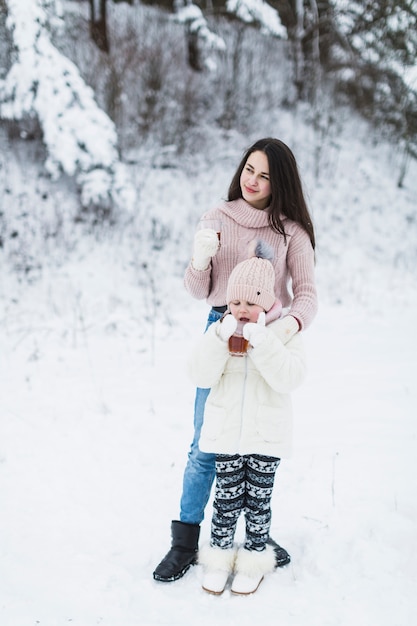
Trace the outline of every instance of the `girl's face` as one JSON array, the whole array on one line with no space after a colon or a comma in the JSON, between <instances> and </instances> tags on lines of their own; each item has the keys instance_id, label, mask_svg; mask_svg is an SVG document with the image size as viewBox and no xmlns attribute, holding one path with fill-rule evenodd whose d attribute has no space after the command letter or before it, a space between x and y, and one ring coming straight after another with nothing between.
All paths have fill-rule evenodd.
<instances>
[{"instance_id":1,"label":"girl's face","mask_svg":"<svg viewBox=\"0 0 417 626\"><path fill-rule=\"evenodd\" d=\"M229 306L230 313L234 316L236 320L245 323L251 322L256 324L260 312L265 310L259 305L251 303L245 300L235 300L228 304Z\"/></svg>"},{"instance_id":2,"label":"girl's face","mask_svg":"<svg viewBox=\"0 0 417 626\"><path fill-rule=\"evenodd\" d=\"M265 153L261 151L255 151L249 155L241 174L240 179L240 183L243 199L253 207L257 209L263 210L269 205L271 193L271 188L269 176L269 166L267 157Z\"/></svg>"}]
</instances>

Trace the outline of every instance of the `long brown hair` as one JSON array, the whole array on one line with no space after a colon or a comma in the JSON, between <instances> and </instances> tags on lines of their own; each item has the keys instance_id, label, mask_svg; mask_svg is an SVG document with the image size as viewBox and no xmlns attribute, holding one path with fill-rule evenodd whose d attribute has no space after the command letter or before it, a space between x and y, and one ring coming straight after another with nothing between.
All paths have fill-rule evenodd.
<instances>
[{"instance_id":1,"label":"long brown hair","mask_svg":"<svg viewBox=\"0 0 417 626\"><path fill-rule=\"evenodd\" d=\"M235 200L243 197L240 185L240 176L250 155L256 151L263 151L268 159L271 190L271 198L268 210L269 222L272 229L283 235L286 241L286 235L281 217L283 215L300 224L308 234L313 248L315 250L315 237L313 223L305 200L301 181L295 156L287 145L280 140L273 138L264 138L255 142L245 153L238 167L230 185L228 193L228 200Z\"/></svg>"}]
</instances>

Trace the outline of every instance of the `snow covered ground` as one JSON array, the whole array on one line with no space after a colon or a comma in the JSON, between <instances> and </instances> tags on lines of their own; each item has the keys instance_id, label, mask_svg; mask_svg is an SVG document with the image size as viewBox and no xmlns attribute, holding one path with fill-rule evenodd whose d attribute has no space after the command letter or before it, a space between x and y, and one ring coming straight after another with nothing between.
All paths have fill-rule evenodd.
<instances>
[{"instance_id":1,"label":"snow covered ground","mask_svg":"<svg viewBox=\"0 0 417 626\"><path fill-rule=\"evenodd\" d=\"M201 568L195 566L181 581L171 584L154 583L151 572L169 546L169 521L177 516L183 466L191 435L193 390L185 374L185 360L193 340L202 329L206 307L182 294L180 280L172 281L173 306L182 312L173 325L158 322L141 335L138 296L123 290L120 295L110 256L101 248L59 272L47 274L42 282L14 296L17 302L3 312L1 341L2 369L0 468L1 517L0 618L1 626L59 626L70 623L79 626L135 626L201 624L251 625L257 621L267 624L334 626L368 625L407 626L417 618L415 594L417 537L416 532L416 353L415 312L386 312L372 320L367 312L324 304L313 327L305 334L311 369L307 383L294 396L296 416L296 454L280 466L274 495L272 535L290 551L293 563L265 579L256 595L246 598L233 598L228 590L221 598L211 597L200 589ZM202 542L209 537L210 504L202 530Z\"/></svg>"},{"instance_id":2,"label":"snow covered ground","mask_svg":"<svg viewBox=\"0 0 417 626\"><path fill-rule=\"evenodd\" d=\"M177 518L183 468L191 436L194 390L185 373L186 354L206 323L207 305L193 300L183 290L181 268L188 256L192 233L189 222L221 197L244 144L225 156L187 182L183 169L145 169L136 179L141 188L141 208L170 234L159 251L142 249L145 243L127 235L94 243L86 238L60 266L46 262L37 280L27 284L9 271L2 271L0 285L0 626L152 626L281 624L289 626L409 626L417 621L417 603L415 597L417 534L416 474L417 334L415 329L417 294L415 282L417 176L412 171L403 190L397 189L387 148L351 135L333 158L327 150L332 171L315 186L300 134L294 142L277 127L275 132L294 148L306 176L318 231L317 275L320 298L319 315L305 335L309 360L309 379L294 395L296 421L295 455L279 467L273 501L272 536L290 551L292 564L267 577L254 597L210 596L200 589L201 570L197 565L176 584L154 583L151 573L170 545L170 520ZM202 529L202 541L209 539L210 503Z\"/></svg>"}]
</instances>

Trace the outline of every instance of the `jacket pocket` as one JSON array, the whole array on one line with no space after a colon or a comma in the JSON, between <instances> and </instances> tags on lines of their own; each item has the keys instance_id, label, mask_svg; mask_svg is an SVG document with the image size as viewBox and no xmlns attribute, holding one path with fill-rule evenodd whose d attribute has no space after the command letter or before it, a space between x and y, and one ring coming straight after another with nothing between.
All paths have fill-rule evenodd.
<instances>
[{"instance_id":1,"label":"jacket pocket","mask_svg":"<svg viewBox=\"0 0 417 626\"><path fill-rule=\"evenodd\" d=\"M218 439L222 432L224 427L226 416L226 412L223 407L206 402L202 431L201 436L209 440L213 441Z\"/></svg>"},{"instance_id":2,"label":"jacket pocket","mask_svg":"<svg viewBox=\"0 0 417 626\"><path fill-rule=\"evenodd\" d=\"M288 443L291 435L291 421L287 416L280 414L278 409L263 405L259 405L256 417L256 427L259 434L262 439L267 442L280 443Z\"/></svg>"}]
</instances>

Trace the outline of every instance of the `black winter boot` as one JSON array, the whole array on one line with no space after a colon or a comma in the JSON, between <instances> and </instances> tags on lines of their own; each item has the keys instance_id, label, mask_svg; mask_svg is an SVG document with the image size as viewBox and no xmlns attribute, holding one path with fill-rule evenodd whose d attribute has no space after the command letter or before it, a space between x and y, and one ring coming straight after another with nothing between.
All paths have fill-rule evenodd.
<instances>
[{"instance_id":1,"label":"black winter boot","mask_svg":"<svg viewBox=\"0 0 417 626\"><path fill-rule=\"evenodd\" d=\"M171 548L162 561L158 565L153 573L153 577L156 581L165 582L171 582L180 579L197 560L197 555L200 526L196 524L187 524L180 521L172 521L171 528L172 541Z\"/></svg>"},{"instance_id":2,"label":"black winter boot","mask_svg":"<svg viewBox=\"0 0 417 626\"><path fill-rule=\"evenodd\" d=\"M290 563L291 559L290 556L286 550L278 544L270 537L266 543L273 547L275 554L275 567L282 567Z\"/></svg>"}]
</instances>

